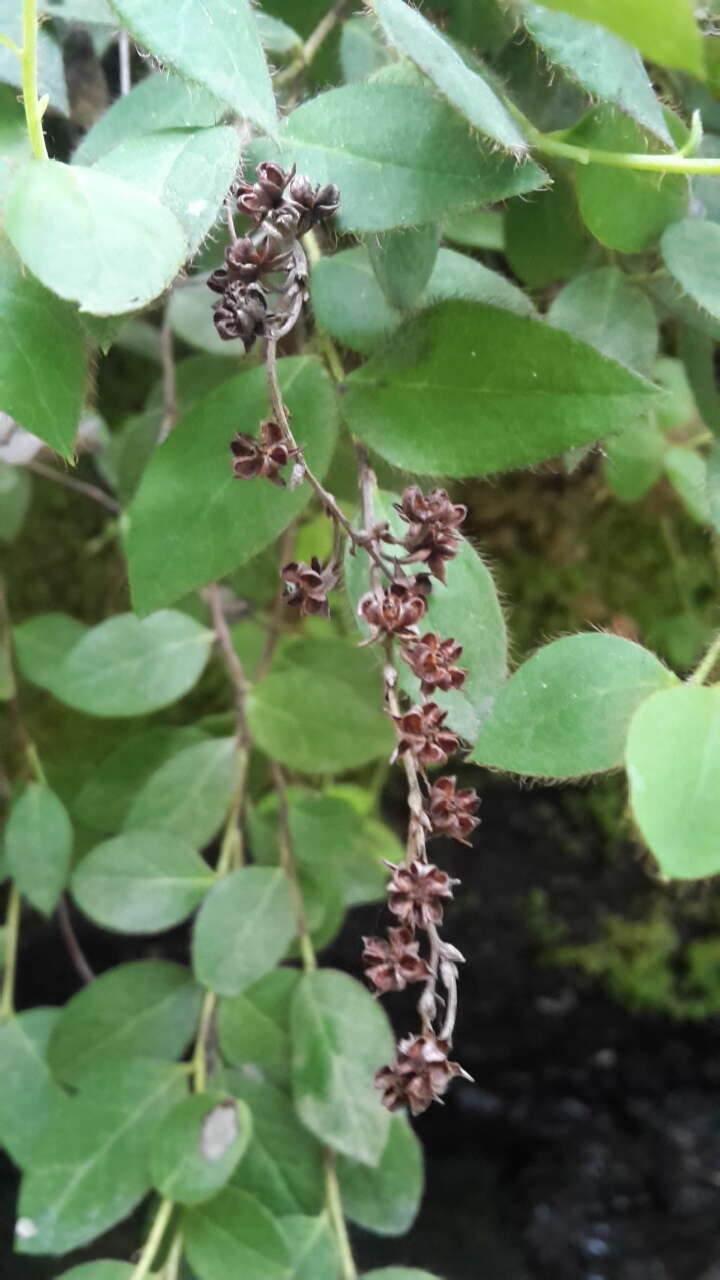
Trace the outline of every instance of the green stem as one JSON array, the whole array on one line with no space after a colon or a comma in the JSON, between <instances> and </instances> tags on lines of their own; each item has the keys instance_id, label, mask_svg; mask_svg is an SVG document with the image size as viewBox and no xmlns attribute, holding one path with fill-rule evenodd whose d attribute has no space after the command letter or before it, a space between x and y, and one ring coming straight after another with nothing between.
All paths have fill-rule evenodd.
<instances>
[{"instance_id":1,"label":"green stem","mask_svg":"<svg viewBox=\"0 0 720 1280\"><path fill-rule=\"evenodd\" d=\"M654 153L625 153L578 146L531 129L529 133L530 146L541 153L566 159L582 165L597 164L609 167L664 173L713 175L720 174L720 158L706 158L689 156L679 152L670 154Z\"/></svg>"},{"instance_id":2,"label":"green stem","mask_svg":"<svg viewBox=\"0 0 720 1280\"><path fill-rule=\"evenodd\" d=\"M357 1280L358 1274L347 1229L335 1164L335 1157L333 1152L326 1148L325 1155L325 1180L326 1204L329 1218L338 1248L341 1280Z\"/></svg>"},{"instance_id":3,"label":"green stem","mask_svg":"<svg viewBox=\"0 0 720 1280\"><path fill-rule=\"evenodd\" d=\"M202 1005L192 1064L193 1088L196 1093L204 1093L207 1088L207 1044L217 1004L217 998L213 992L206 992Z\"/></svg>"},{"instance_id":4,"label":"green stem","mask_svg":"<svg viewBox=\"0 0 720 1280\"><path fill-rule=\"evenodd\" d=\"M216 868L216 876L221 877L233 869L242 866L244 855L243 840L240 825L240 818L243 807L249 755L248 747L245 742L239 742L236 751L236 777Z\"/></svg>"},{"instance_id":5,"label":"green stem","mask_svg":"<svg viewBox=\"0 0 720 1280\"><path fill-rule=\"evenodd\" d=\"M182 1259L183 1241L182 1233L179 1230L175 1235L168 1253L166 1262L162 1272L162 1280L177 1280Z\"/></svg>"},{"instance_id":6,"label":"green stem","mask_svg":"<svg viewBox=\"0 0 720 1280\"><path fill-rule=\"evenodd\" d=\"M9 894L4 929L4 957L5 963L2 990L0 1001L0 1022L10 1018L14 1012L14 996L20 926L21 906L21 898L17 887L13 884L10 889Z\"/></svg>"},{"instance_id":7,"label":"green stem","mask_svg":"<svg viewBox=\"0 0 720 1280\"><path fill-rule=\"evenodd\" d=\"M174 1202L168 1199L163 1199L160 1204L151 1229L146 1241L139 1259L130 1276L130 1280L144 1280L149 1273L157 1254L174 1208Z\"/></svg>"},{"instance_id":8,"label":"green stem","mask_svg":"<svg viewBox=\"0 0 720 1280\"><path fill-rule=\"evenodd\" d=\"M21 55L22 85L23 101L28 131L33 155L38 159L48 159L42 125L42 114L38 97L37 72L37 38L38 24L36 0L22 0L23 45Z\"/></svg>"},{"instance_id":9,"label":"green stem","mask_svg":"<svg viewBox=\"0 0 720 1280\"><path fill-rule=\"evenodd\" d=\"M720 631L715 638L701 661L689 679L689 683L694 684L703 684L708 675L710 675L714 668L720 658Z\"/></svg>"}]
</instances>

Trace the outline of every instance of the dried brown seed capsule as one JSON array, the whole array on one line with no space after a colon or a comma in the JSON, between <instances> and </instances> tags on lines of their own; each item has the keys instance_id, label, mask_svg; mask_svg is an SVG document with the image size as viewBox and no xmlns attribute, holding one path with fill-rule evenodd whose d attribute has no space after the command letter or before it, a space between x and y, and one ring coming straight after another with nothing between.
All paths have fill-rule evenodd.
<instances>
[{"instance_id":1,"label":"dried brown seed capsule","mask_svg":"<svg viewBox=\"0 0 720 1280\"><path fill-rule=\"evenodd\" d=\"M210 289L219 293L224 293L229 285L234 283L249 284L255 282L263 275L283 270L288 266L289 252L285 250L278 252L277 247L267 238L256 244L248 237L240 237L225 249L225 265L212 272L207 282Z\"/></svg>"},{"instance_id":2,"label":"dried brown seed capsule","mask_svg":"<svg viewBox=\"0 0 720 1280\"><path fill-rule=\"evenodd\" d=\"M326 595L336 584L338 575L329 567L323 569L318 559L313 557L310 564L291 562L281 570L281 576L284 586L284 590L290 604L299 606L301 616L329 616L329 608Z\"/></svg>"},{"instance_id":3,"label":"dried brown seed capsule","mask_svg":"<svg viewBox=\"0 0 720 1280\"><path fill-rule=\"evenodd\" d=\"M363 955L367 976L379 993L403 990L408 984L425 980L430 974L428 963L419 956L419 942L415 940L412 929L407 927L389 928L387 940L373 937L363 939L364 948Z\"/></svg>"},{"instance_id":4,"label":"dried brown seed capsule","mask_svg":"<svg viewBox=\"0 0 720 1280\"><path fill-rule=\"evenodd\" d=\"M425 928L439 924L443 917L443 899L453 898L453 885L458 883L435 865L415 859L408 864L386 864L394 871L387 890L389 910L406 925Z\"/></svg>"},{"instance_id":5,"label":"dried brown seed capsule","mask_svg":"<svg viewBox=\"0 0 720 1280\"><path fill-rule=\"evenodd\" d=\"M229 445L233 456L232 468L236 478L249 479L264 477L279 487L285 487L285 481L278 473L295 454L296 450L289 448L281 427L273 421L263 421L260 425L258 439L246 433L237 433Z\"/></svg>"},{"instance_id":6,"label":"dried brown seed capsule","mask_svg":"<svg viewBox=\"0 0 720 1280\"><path fill-rule=\"evenodd\" d=\"M333 216L339 207L340 195L338 188L333 184L313 186L306 177L299 175L291 181L287 190L286 204L296 216L298 233L302 234L321 222Z\"/></svg>"},{"instance_id":7,"label":"dried brown seed capsule","mask_svg":"<svg viewBox=\"0 0 720 1280\"><path fill-rule=\"evenodd\" d=\"M283 202L285 189L295 175L295 166L286 171L273 162L262 162L257 165L255 183L241 182L236 188L238 210L248 215L257 223L261 222L272 210L278 208Z\"/></svg>"},{"instance_id":8,"label":"dried brown seed capsule","mask_svg":"<svg viewBox=\"0 0 720 1280\"><path fill-rule=\"evenodd\" d=\"M456 790L456 777L444 776L437 779L433 784L425 804L425 808L431 823L434 834L443 834L468 844L467 838L478 825L480 821L476 816L480 801L474 789L466 789Z\"/></svg>"},{"instance_id":9,"label":"dried brown seed capsule","mask_svg":"<svg viewBox=\"0 0 720 1280\"><path fill-rule=\"evenodd\" d=\"M266 314L266 301L264 292L258 284L243 285L239 281L228 285L220 302L213 307L213 320L219 336L225 340L241 339L247 350L252 346L256 338L264 333Z\"/></svg>"},{"instance_id":10,"label":"dried brown seed capsule","mask_svg":"<svg viewBox=\"0 0 720 1280\"><path fill-rule=\"evenodd\" d=\"M451 1080L459 1076L470 1079L460 1065L448 1059L449 1043L430 1034L409 1036L399 1042L396 1059L376 1073L375 1084L383 1093L382 1101L389 1110L396 1110L407 1105L413 1115L418 1115L427 1109L432 1102L443 1097Z\"/></svg>"},{"instance_id":11,"label":"dried brown seed capsule","mask_svg":"<svg viewBox=\"0 0 720 1280\"><path fill-rule=\"evenodd\" d=\"M414 638L416 634L416 624L425 612L427 607L423 589L417 587L413 579L400 579L392 582L388 588L370 592L363 596L358 605L358 614L371 626L371 636L373 640L384 634L393 635L401 639Z\"/></svg>"},{"instance_id":12,"label":"dried brown seed capsule","mask_svg":"<svg viewBox=\"0 0 720 1280\"><path fill-rule=\"evenodd\" d=\"M445 582L445 562L456 555L460 539L459 527L467 515L467 508L460 504L453 504L445 490L436 489L424 495L418 486L410 486L404 490L400 503L395 504L395 510L410 527L402 542L408 552L408 562L425 562L431 574Z\"/></svg>"},{"instance_id":13,"label":"dried brown seed capsule","mask_svg":"<svg viewBox=\"0 0 720 1280\"><path fill-rule=\"evenodd\" d=\"M402 716L393 717L398 736L395 757L409 751L422 766L445 765L449 756L458 750L459 741L456 735L443 727L448 712L443 710L433 701L412 708Z\"/></svg>"},{"instance_id":14,"label":"dried brown seed capsule","mask_svg":"<svg viewBox=\"0 0 720 1280\"><path fill-rule=\"evenodd\" d=\"M438 633L430 632L422 636L417 642L405 645L402 650L402 657L409 665L413 673L421 682L421 691L423 695L431 694L436 688L445 691L460 688L468 672L454 665L462 652L462 648L452 637L441 641Z\"/></svg>"}]
</instances>

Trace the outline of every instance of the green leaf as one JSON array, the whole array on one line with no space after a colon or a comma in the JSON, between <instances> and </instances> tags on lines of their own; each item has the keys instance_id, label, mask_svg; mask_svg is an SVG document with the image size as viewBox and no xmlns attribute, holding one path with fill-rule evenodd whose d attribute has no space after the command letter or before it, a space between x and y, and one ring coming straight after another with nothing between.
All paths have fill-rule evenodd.
<instances>
[{"instance_id":1,"label":"green leaf","mask_svg":"<svg viewBox=\"0 0 720 1280\"><path fill-rule=\"evenodd\" d=\"M717 262L720 251L720 224L699 219L686 218L666 228L661 241L661 251L665 265L683 290L701 310L715 320L720 320L720 267Z\"/></svg>"},{"instance_id":2,"label":"green leaf","mask_svg":"<svg viewBox=\"0 0 720 1280\"><path fill-rule=\"evenodd\" d=\"M448 720L455 731L472 743L476 740L481 724L489 713L492 703L507 675L507 637L504 619L491 574L471 544L462 539L456 556L448 567L446 584L434 582L426 614L421 623L421 631L435 631L443 637L453 637L464 649L459 665L466 666L467 676L462 690L433 694L434 699L449 712ZM345 583L359 628L367 636L368 628L357 616L357 604L367 589L367 569L359 559L347 556L345 566ZM396 495L381 493L376 496L375 507L379 518L388 521L392 534L401 538L407 528L394 510ZM400 684L415 702L419 700L420 684L404 663L398 663Z\"/></svg>"},{"instance_id":3,"label":"green leaf","mask_svg":"<svg viewBox=\"0 0 720 1280\"><path fill-rule=\"evenodd\" d=\"M190 1266L200 1280L227 1280L230 1275L246 1275L254 1280L290 1280L292 1269L289 1253L284 1239L274 1219L255 1198L233 1187L228 1187L206 1205L189 1210L185 1215L183 1228L186 1253Z\"/></svg>"},{"instance_id":4,"label":"green leaf","mask_svg":"<svg viewBox=\"0 0 720 1280\"><path fill-rule=\"evenodd\" d=\"M73 1268L69 1271L63 1273L57 1280L131 1280L133 1268L132 1264L113 1260L102 1260L98 1261L85 1263Z\"/></svg>"},{"instance_id":5,"label":"green leaf","mask_svg":"<svg viewBox=\"0 0 720 1280\"><path fill-rule=\"evenodd\" d=\"M540 5L525 1L522 7L524 24L551 64L557 65L596 100L612 103L671 148L672 142L662 111L638 52L617 36L594 23L555 12Z\"/></svg>"},{"instance_id":6,"label":"green leaf","mask_svg":"<svg viewBox=\"0 0 720 1280\"><path fill-rule=\"evenodd\" d=\"M707 496L710 522L715 532L720 532L720 446L715 441L708 457L707 464L707 479L708 485Z\"/></svg>"},{"instance_id":7,"label":"green leaf","mask_svg":"<svg viewBox=\"0 0 720 1280\"><path fill-rule=\"evenodd\" d=\"M641 290L627 282L627 276L616 266L607 266L583 274L565 286L552 302L547 314L549 323L572 334L608 356L647 377L652 376L657 355L658 341L658 326L653 307Z\"/></svg>"},{"instance_id":8,"label":"green leaf","mask_svg":"<svg viewBox=\"0 0 720 1280\"><path fill-rule=\"evenodd\" d=\"M625 253L643 252L655 244L668 224L684 217L688 202L688 181L683 175L647 172L595 164L575 165L575 181L581 214L589 230L604 246ZM606 107L600 107L588 113L567 136L567 140L576 145L616 152L662 152L663 147L627 117Z\"/></svg>"},{"instance_id":9,"label":"green leaf","mask_svg":"<svg viewBox=\"0 0 720 1280\"><path fill-rule=\"evenodd\" d=\"M634 502L640 499L657 481L662 473L667 442L653 414L636 421L606 441L603 448L603 468L605 479L610 489L621 501Z\"/></svg>"},{"instance_id":10,"label":"green leaf","mask_svg":"<svg viewBox=\"0 0 720 1280\"><path fill-rule=\"evenodd\" d=\"M259 10L255 10L255 21L262 45L265 51L273 54L284 55L292 53L299 50L303 44L302 38L293 28L281 20Z\"/></svg>"},{"instance_id":11,"label":"green leaf","mask_svg":"<svg viewBox=\"0 0 720 1280\"><path fill-rule=\"evenodd\" d=\"M63 298L77 302L82 310L101 315L123 314L146 306L169 286L188 255L187 239L176 217L156 201L122 180L83 166L33 160L19 170L8 190L5 207L6 232L26 266L45 286ZM45 209L53 208L52 237L47 234Z\"/></svg>"},{"instance_id":12,"label":"green leaf","mask_svg":"<svg viewBox=\"0 0 720 1280\"><path fill-rule=\"evenodd\" d=\"M265 481L243 482L234 478L230 465L229 443L238 424L251 432L267 412L267 391L264 371L260 366L229 379L204 398L178 425L152 458L129 512L128 556L134 605L143 614L235 569L269 544L300 512L312 496L308 485L303 485L293 492L282 492ZM279 360L278 371L283 397L292 415L294 432L304 445L308 462L316 475L323 477L333 451L336 431L336 408L333 393L319 362L310 356Z\"/></svg>"},{"instance_id":13,"label":"green leaf","mask_svg":"<svg viewBox=\"0 0 720 1280\"><path fill-rule=\"evenodd\" d=\"M151 960L119 965L103 974L75 995L64 1008L51 1037L48 1054L50 1066L59 1079L70 1084L83 1083L107 1063L126 1062L139 1056L173 1060L181 1055L194 1032L202 995L185 967L164 961Z\"/></svg>"},{"instance_id":14,"label":"green leaf","mask_svg":"<svg viewBox=\"0 0 720 1280\"><path fill-rule=\"evenodd\" d=\"M339 54L343 81L347 83L355 83L363 80L388 62L388 52L380 40L370 19L362 17L347 18L342 25Z\"/></svg>"},{"instance_id":15,"label":"green leaf","mask_svg":"<svg viewBox=\"0 0 720 1280\"><path fill-rule=\"evenodd\" d=\"M363 987L344 974L329 969L303 975L292 1003L293 1089L296 1109L301 1120L321 1141L339 1152L365 1164L376 1165L386 1144L390 1121L389 1113L383 1108L374 1085L374 1073L393 1055L393 1038L384 1012Z\"/></svg>"},{"instance_id":16,"label":"green leaf","mask_svg":"<svg viewBox=\"0 0 720 1280\"><path fill-rule=\"evenodd\" d=\"M193 911L213 884L213 874L191 845L177 835L163 830L135 830L106 841L92 850L81 862L73 876L72 893L78 905L88 917L103 927L130 934L154 933L167 929L181 922Z\"/></svg>"},{"instance_id":17,"label":"green leaf","mask_svg":"<svg viewBox=\"0 0 720 1280\"><path fill-rule=\"evenodd\" d=\"M505 214L506 257L513 271L526 284L536 288L561 280L572 278L583 266L588 256L589 239L580 219L576 196L571 183L563 173L555 172L551 188L534 193L525 199L510 201Z\"/></svg>"},{"instance_id":18,"label":"green leaf","mask_svg":"<svg viewBox=\"0 0 720 1280\"><path fill-rule=\"evenodd\" d=\"M73 310L46 290L24 271L5 239L0 237L0 410L8 414L27 430L38 436L65 458L70 460L82 406L85 374L82 331ZM46 360L47 351L53 351L53 361Z\"/></svg>"},{"instance_id":19,"label":"green leaf","mask_svg":"<svg viewBox=\"0 0 720 1280\"><path fill-rule=\"evenodd\" d=\"M387 876L382 857L391 859L397 848L389 832L364 814L359 818L357 807L340 796L330 794L328 790L317 792L291 786L288 790L288 818L294 859L299 867L337 879L345 906L382 897ZM279 859L277 840L277 797L271 793L251 814L250 833L253 856L257 861L276 863Z\"/></svg>"},{"instance_id":20,"label":"green leaf","mask_svg":"<svg viewBox=\"0 0 720 1280\"><path fill-rule=\"evenodd\" d=\"M110 150L132 138L169 129L213 127L227 111L216 97L208 91L165 72L159 72L150 75L133 86L128 94L120 97L101 115L81 141L73 157L73 163L89 165Z\"/></svg>"},{"instance_id":21,"label":"green leaf","mask_svg":"<svg viewBox=\"0 0 720 1280\"><path fill-rule=\"evenodd\" d=\"M372 7L378 18L385 37L397 52L410 58L430 80L452 107L464 117L473 129L518 157L528 149L523 135L507 108L483 77L470 67L450 43L414 8L400 0L372 0Z\"/></svg>"},{"instance_id":22,"label":"green leaf","mask_svg":"<svg viewBox=\"0 0 720 1280\"><path fill-rule=\"evenodd\" d=\"M680 497L687 511L693 519L702 524L710 523L710 511L707 488L707 465L704 457L691 449L678 446L667 449L664 458L665 471L673 487Z\"/></svg>"},{"instance_id":23,"label":"green leaf","mask_svg":"<svg viewBox=\"0 0 720 1280\"><path fill-rule=\"evenodd\" d=\"M89 631L86 625L67 615L59 613L38 614L13 629L14 646L19 667L26 679L43 689L50 689L57 669L75 646Z\"/></svg>"},{"instance_id":24,"label":"green leaf","mask_svg":"<svg viewBox=\"0 0 720 1280\"><path fill-rule=\"evenodd\" d=\"M311 274L311 294L316 318L323 328L349 348L369 354L394 332L406 317L388 302L379 284L366 249L358 247L319 260ZM493 271L471 257L441 247L429 280L417 301L418 309L446 299L461 298L507 309L521 315L535 314L532 302L520 289L499 272Z\"/></svg>"},{"instance_id":25,"label":"green leaf","mask_svg":"<svg viewBox=\"0 0 720 1280\"><path fill-rule=\"evenodd\" d=\"M154 1133L151 1156L151 1170L153 1183L163 1196L185 1205L194 1205L210 1199L227 1183L246 1149L251 1136L252 1122L248 1107L221 1093L206 1092L186 1097L167 1112Z\"/></svg>"},{"instance_id":26,"label":"green leaf","mask_svg":"<svg viewBox=\"0 0 720 1280\"><path fill-rule=\"evenodd\" d=\"M516 162L512 157L499 155L473 137L464 121L417 79L400 82L381 73L370 81L334 89L305 102L289 116L283 135L283 154L315 182L335 182L342 193L338 221L343 230L378 231L433 222L463 209L489 203L534 189L544 181L544 173L530 161Z\"/></svg>"},{"instance_id":27,"label":"green leaf","mask_svg":"<svg viewBox=\"0 0 720 1280\"><path fill-rule=\"evenodd\" d=\"M95 167L140 189L168 208L176 217L187 237L190 255L194 254L215 223L227 192L237 172L240 159L240 138L235 128L227 125L203 129L167 130L128 139L103 156Z\"/></svg>"},{"instance_id":28,"label":"green leaf","mask_svg":"<svg viewBox=\"0 0 720 1280\"><path fill-rule=\"evenodd\" d=\"M125 717L145 714L176 701L196 683L206 662L213 639L212 633L183 612L163 610L141 620L129 613L115 615L85 633L72 647L54 671L48 674L47 687L59 700L76 709L95 716Z\"/></svg>"},{"instance_id":29,"label":"green leaf","mask_svg":"<svg viewBox=\"0 0 720 1280\"><path fill-rule=\"evenodd\" d=\"M656 656L639 645L618 636L598 633L586 633L562 638L540 649L517 670L499 695L471 758L475 762L530 776L565 778L606 771L622 764L629 723L637 707L656 691L676 683L678 678L663 665Z\"/></svg>"},{"instance_id":30,"label":"green leaf","mask_svg":"<svg viewBox=\"0 0 720 1280\"><path fill-rule=\"evenodd\" d=\"M292 1215L281 1218L278 1223L288 1245L294 1268L292 1275L293 1280L337 1280L338 1272L337 1246L326 1213L316 1217Z\"/></svg>"},{"instance_id":31,"label":"green leaf","mask_svg":"<svg viewBox=\"0 0 720 1280\"><path fill-rule=\"evenodd\" d=\"M714 875L720 870L720 814L716 803L720 781L720 688L686 686L657 693L638 709L631 723L626 752L626 763L633 816L643 836L660 865L663 875L677 879L694 879Z\"/></svg>"},{"instance_id":32,"label":"green leaf","mask_svg":"<svg viewBox=\"0 0 720 1280\"><path fill-rule=\"evenodd\" d=\"M422 474L481 475L549 458L570 447L602 437L613 430L618 416L641 411L651 387L636 375L571 337L542 323L493 308L462 302L446 302L411 320L398 335L390 350L384 350L349 376L343 410L351 430L393 464Z\"/></svg>"},{"instance_id":33,"label":"green leaf","mask_svg":"<svg viewBox=\"0 0 720 1280\"><path fill-rule=\"evenodd\" d=\"M307 773L337 773L360 766L392 750L392 733L384 711L379 667L372 655L338 638L299 639L287 645L267 677L251 690L247 705L248 722L253 739L261 749L287 767ZM342 707L342 718L337 715L337 707Z\"/></svg>"},{"instance_id":34,"label":"green leaf","mask_svg":"<svg viewBox=\"0 0 720 1280\"><path fill-rule=\"evenodd\" d=\"M115 25L114 16L106 0L41 0L39 7L40 12L46 14L50 17L57 17L67 21L72 21L84 24Z\"/></svg>"},{"instance_id":35,"label":"green leaf","mask_svg":"<svg viewBox=\"0 0 720 1280\"><path fill-rule=\"evenodd\" d=\"M470 212L458 214L444 222L443 229L444 238L456 244L468 247L503 251L505 247L504 216L503 212L488 210L475 210Z\"/></svg>"},{"instance_id":36,"label":"green leaf","mask_svg":"<svg viewBox=\"0 0 720 1280\"><path fill-rule=\"evenodd\" d=\"M703 422L715 436L720 436L720 395L716 383L714 369L714 344L710 339L688 327L683 327L680 332L678 342L678 354L682 361L686 375Z\"/></svg>"},{"instance_id":37,"label":"green leaf","mask_svg":"<svg viewBox=\"0 0 720 1280\"><path fill-rule=\"evenodd\" d=\"M342 1156L338 1157L337 1168L344 1211L348 1217L366 1230L385 1236L403 1235L411 1228L418 1211L424 1187L422 1147L404 1116L394 1115L391 1119L387 1140L378 1164L375 1168L359 1165Z\"/></svg>"},{"instance_id":38,"label":"green leaf","mask_svg":"<svg viewBox=\"0 0 720 1280\"><path fill-rule=\"evenodd\" d=\"M0 1143L19 1167L25 1167L29 1163L34 1143L47 1126L51 1113L63 1093L53 1080L46 1059L48 1039L60 1013L60 1009L36 1007L7 1020L0 1027L0 1074L3 1084L0 1094Z\"/></svg>"},{"instance_id":39,"label":"green leaf","mask_svg":"<svg viewBox=\"0 0 720 1280\"><path fill-rule=\"evenodd\" d=\"M261 1068L270 1079L287 1077L290 1050L289 1029L290 1002L300 976L296 969L280 968L271 971L245 989L240 995L220 1001L218 1020L218 1037L223 1056L232 1065L252 1064Z\"/></svg>"},{"instance_id":40,"label":"green leaf","mask_svg":"<svg viewBox=\"0 0 720 1280\"><path fill-rule=\"evenodd\" d=\"M15 1244L19 1252L33 1254L63 1254L88 1242L128 1215L150 1188L149 1157L154 1126L186 1090L182 1072L161 1063L131 1061L104 1065L77 1095L65 1098L57 1106L33 1150L31 1166L22 1181L18 1211L26 1229Z\"/></svg>"},{"instance_id":41,"label":"green leaf","mask_svg":"<svg viewBox=\"0 0 720 1280\"><path fill-rule=\"evenodd\" d=\"M424 227L400 229L368 238L368 253L377 280L390 305L402 310L412 306L420 296L432 273L438 254L439 230L436 224L430 224Z\"/></svg>"},{"instance_id":42,"label":"green leaf","mask_svg":"<svg viewBox=\"0 0 720 1280\"><path fill-rule=\"evenodd\" d=\"M268 69L262 49L252 7L248 0L215 0L211 7L202 0L187 0L179 10L172 0L157 0L151 7L143 0L111 0L112 5L135 39L164 64L210 91L239 115L246 118L272 136L277 127L277 113Z\"/></svg>"},{"instance_id":43,"label":"green leaf","mask_svg":"<svg viewBox=\"0 0 720 1280\"><path fill-rule=\"evenodd\" d=\"M73 830L68 814L58 797L45 785L29 782L12 806L5 834L5 851L9 873L20 891L36 909L46 915L51 914L67 881L73 850Z\"/></svg>"},{"instance_id":44,"label":"green leaf","mask_svg":"<svg viewBox=\"0 0 720 1280\"><path fill-rule=\"evenodd\" d=\"M11 543L21 531L28 509L32 495L32 483L29 473L22 467L9 465L0 461L0 542Z\"/></svg>"},{"instance_id":45,"label":"green leaf","mask_svg":"<svg viewBox=\"0 0 720 1280\"><path fill-rule=\"evenodd\" d=\"M324 1176L322 1151L316 1139L300 1124L291 1102L285 1093L263 1081L235 1071L230 1077L230 1088L249 1108L252 1115L252 1135L247 1152L233 1179L234 1185L255 1195L272 1212L278 1214L318 1214L324 1203Z\"/></svg>"},{"instance_id":46,"label":"green leaf","mask_svg":"<svg viewBox=\"0 0 720 1280\"><path fill-rule=\"evenodd\" d=\"M120 743L95 766L91 775L84 783L73 803L72 810L78 821L91 830L106 833L115 832L124 825L128 813L137 796L164 762L183 752L187 746L203 741L203 735L194 727L178 728L149 728L134 734Z\"/></svg>"},{"instance_id":47,"label":"green leaf","mask_svg":"<svg viewBox=\"0 0 720 1280\"><path fill-rule=\"evenodd\" d=\"M235 769L235 740L230 737L203 741L189 746L161 764L136 795L123 824L126 830L143 829L159 830L172 834L197 847L207 844L220 825L229 805Z\"/></svg>"},{"instance_id":48,"label":"green leaf","mask_svg":"<svg viewBox=\"0 0 720 1280\"><path fill-rule=\"evenodd\" d=\"M639 49L643 56L653 61L683 70L702 78L703 73L700 34L692 15L692 6L683 0L546 0L547 7L573 14L579 18L598 23L608 28Z\"/></svg>"},{"instance_id":49,"label":"green leaf","mask_svg":"<svg viewBox=\"0 0 720 1280\"><path fill-rule=\"evenodd\" d=\"M291 886L283 871L259 867L245 867L219 880L205 899L195 922L192 949L194 971L202 984L219 995L234 996L274 967L284 956L295 934L295 921Z\"/></svg>"}]
</instances>

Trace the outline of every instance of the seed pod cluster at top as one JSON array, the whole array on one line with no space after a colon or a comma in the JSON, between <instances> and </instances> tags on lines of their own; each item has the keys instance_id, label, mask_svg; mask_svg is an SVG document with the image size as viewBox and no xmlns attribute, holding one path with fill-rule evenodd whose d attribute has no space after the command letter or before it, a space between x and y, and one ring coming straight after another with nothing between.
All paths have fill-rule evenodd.
<instances>
[{"instance_id":1,"label":"seed pod cluster at top","mask_svg":"<svg viewBox=\"0 0 720 1280\"><path fill-rule=\"evenodd\" d=\"M213 318L218 335L225 340L240 339L248 350L258 337L270 333L280 337L292 328L307 296L307 262L297 238L332 217L339 205L339 191L333 184L313 185L307 178L296 174L294 166L287 170L272 162L263 162L257 165L255 182L239 181L232 190L237 210L250 217L256 226L253 233L234 240L226 249L223 266L212 272L208 280L209 288L222 296L213 309Z\"/></svg>"}]
</instances>

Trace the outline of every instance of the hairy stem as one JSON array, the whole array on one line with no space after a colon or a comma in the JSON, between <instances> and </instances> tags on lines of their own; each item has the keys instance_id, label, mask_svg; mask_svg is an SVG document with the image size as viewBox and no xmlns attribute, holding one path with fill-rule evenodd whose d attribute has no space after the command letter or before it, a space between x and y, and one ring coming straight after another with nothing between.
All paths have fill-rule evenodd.
<instances>
[{"instance_id":1,"label":"hairy stem","mask_svg":"<svg viewBox=\"0 0 720 1280\"><path fill-rule=\"evenodd\" d=\"M661 173L713 175L720 174L720 158L705 158L686 155L681 152L669 153L624 153L579 146L537 131L530 128L529 137L531 146L540 153L570 160L581 165L595 164L610 167Z\"/></svg>"},{"instance_id":2,"label":"hairy stem","mask_svg":"<svg viewBox=\"0 0 720 1280\"><path fill-rule=\"evenodd\" d=\"M703 684L706 679L712 672L720 659L720 631L714 639L700 663L690 677L689 683L696 684Z\"/></svg>"},{"instance_id":3,"label":"hairy stem","mask_svg":"<svg viewBox=\"0 0 720 1280\"><path fill-rule=\"evenodd\" d=\"M35 159L48 159L42 125L42 113L38 99L37 72L37 41L38 21L36 0L22 0L22 18L23 44L21 54L21 67L23 102L31 148Z\"/></svg>"}]
</instances>

